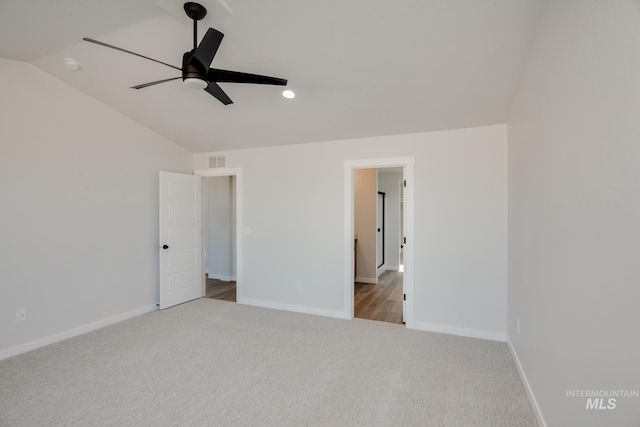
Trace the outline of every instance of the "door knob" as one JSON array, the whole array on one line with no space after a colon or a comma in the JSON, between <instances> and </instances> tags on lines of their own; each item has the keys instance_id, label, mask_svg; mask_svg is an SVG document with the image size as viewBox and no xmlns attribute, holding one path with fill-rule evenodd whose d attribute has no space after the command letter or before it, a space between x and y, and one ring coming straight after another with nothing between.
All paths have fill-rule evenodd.
<instances>
[{"instance_id":1,"label":"door knob","mask_svg":"<svg viewBox=\"0 0 640 427\"><path fill-rule=\"evenodd\" d=\"M162 246L162 249L166 249L165 250L169 248L169 246L165 244Z\"/></svg>"}]
</instances>

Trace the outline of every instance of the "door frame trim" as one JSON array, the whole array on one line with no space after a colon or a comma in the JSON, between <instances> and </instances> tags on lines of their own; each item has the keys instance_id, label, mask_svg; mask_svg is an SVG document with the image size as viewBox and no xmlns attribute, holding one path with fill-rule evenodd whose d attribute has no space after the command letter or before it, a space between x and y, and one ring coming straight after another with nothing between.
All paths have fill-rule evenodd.
<instances>
[{"instance_id":1,"label":"door frame trim","mask_svg":"<svg viewBox=\"0 0 640 427\"><path fill-rule=\"evenodd\" d=\"M344 312L348 319L354 318L354 215L354 170L368 168L403 167L403 180L407 182L404 194L404 213L405 217L403 237L407 237L407 242L404 246L404 262L403 285L406 300L404 312L406 328L412 328L414 316L413 309L414 273L414 170L415 157L396 157L389 158L354 160L344 161L344 239L343 243L344 257L344 276L343 280L344 294Z\"/></svg>"},{"instance_id":2,"label":"door frame trim","mask_svg":"<svg viewBox=\"0 0 640 427\"><path fill-rule=\"evenodd\" d=\"M385 264L385 231L386 227L385 220L385 214L386 194L385 192L377 191L377 196L382 195L382 213L381 224L382 226L380 232L381 232L382 254L382 263L376 267L379 271ZM376 277L380 275L377 270ZM378 206L376 206L376 214L377 210Z\"/></svg>"},{"instance_id":3,"label":"door frame trim","mask_svg":"<svg viewBox=\"0 0 640 427\"><path fill-rule=\"evenodd\" d=\"M243 228L242 221L243 216L242 179L242 168L210 168L208 169L194 170L193 174L204 178L209 177L216 177L235 176L235 203L236 207L235 211L236 236L235 234L236 243L235 247L236 251L235 257L236 261L236 302L241 304L244 303L243 282L243 261L242 257L243 249L242 232ZM206 294L206 277L205 268L203 268L203 287L202 292L203 298ZM202 248L203 266L206 261L205 256L205 247L206 243L203 235L202 241L203 249ZM204 213L205 205L203 202L203 225L204 223ZM201 231L204 234L204 225Z\"/></svg>"}]
</instances>

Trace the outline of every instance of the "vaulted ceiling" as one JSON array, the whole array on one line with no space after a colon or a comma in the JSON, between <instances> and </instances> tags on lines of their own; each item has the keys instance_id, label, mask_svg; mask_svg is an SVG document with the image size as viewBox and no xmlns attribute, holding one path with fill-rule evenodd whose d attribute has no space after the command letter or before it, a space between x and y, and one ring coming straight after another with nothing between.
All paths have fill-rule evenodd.
<instances>
[{"instance_id":1,"label":"vaulted ceiling","mask_svg":"<svg viewBox=\"0 0 640 427\"><path fill-rule=\"evenodd\" d=\"M193 152L199 152L450 129L505 123L536 23L540 0L334 0L312 1L288 0L200 0L209 13L199 26L200 38L209 26L226 34L213 63L213 67L287 78L297 97L291 101L283 98L281 86L220 84L235 103L226 107L205 92L192 89L177 80L136 91L130 86L180 75L179 71L144 59L82 41L83 36L94 38L180 67L182 54L192 48L192 23L183 12L181 0L0 0L0 57L26 61ZM63 59L69 57L81 62L83 69L74 72L65 67Z\"/></svg>"}]
</instances>

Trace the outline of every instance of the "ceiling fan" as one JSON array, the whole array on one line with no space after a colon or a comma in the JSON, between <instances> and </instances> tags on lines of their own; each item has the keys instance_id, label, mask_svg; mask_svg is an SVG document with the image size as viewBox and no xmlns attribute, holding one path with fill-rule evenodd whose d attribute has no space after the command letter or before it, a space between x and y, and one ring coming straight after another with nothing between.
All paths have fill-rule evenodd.
<instances>
[{"instance_id":1,"label":"ceiling fan","mask_svg":"<svg viewBox=\"0 0 640 427\"><path fill-rule=\"evenodd\" d=\"M191 2L185 2L184 7L187 16L193 20L193 50L184 53L181 68L134 52L86 37L83 40L150 60L173 68L182 72L182 76L165 79L132 86L135 89L140 89L181 78L187 86L199 89L203 89L225 105L229 105L233 102L217 83L244 83L278 85L287 86L287 80L279 78L233 71L217 69L210 66L223 38L224 34L210 27L198 46L197 41L197 22L205 17L207 12L205 7L197 3Z\"/></svg>"}]
</instances>

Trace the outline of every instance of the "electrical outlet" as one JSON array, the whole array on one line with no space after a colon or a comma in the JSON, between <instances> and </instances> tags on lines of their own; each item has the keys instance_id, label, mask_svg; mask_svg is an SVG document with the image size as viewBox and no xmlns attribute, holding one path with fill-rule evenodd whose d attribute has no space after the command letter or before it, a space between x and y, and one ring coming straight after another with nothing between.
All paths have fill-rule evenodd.
<instances>
[{"instance_id":1,"label":"electrical outlet","mask_svg":"<svg viewBox=\"0 0 640 427\"><path fill-rule=\"evenodd\" d=\"M25 308L21 308L16 310L16 322L21 322L26 320L27 316L26 310Z\"/></svg>"},{"instance_id":2,"label":"electrical outlet","mask_svg":"<svg viewBox=\"0 0 640 427\"><path fill-rule=\"evenodd\" d=\"M521 319L517 318L517 333L519 336L520 332L520 320Z\"/></svg>"},{"instance_id":3,"label":"electrical outlet","mask_svg":"<svg viewBox=\"0 0 640 427\"><path fill-rule=\"evenodd\" d=\"M296 288L299 290L303 289L302 288L302 283L301 281L297 281L296 284Z\"/></svg>"}]
</instances>

